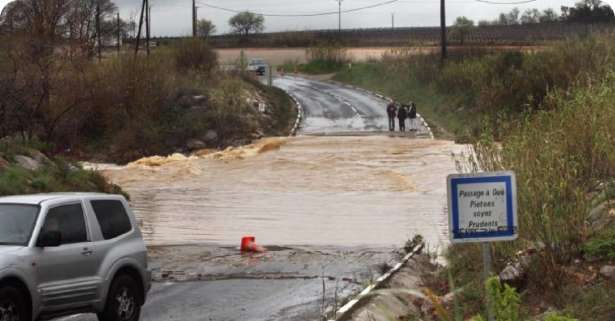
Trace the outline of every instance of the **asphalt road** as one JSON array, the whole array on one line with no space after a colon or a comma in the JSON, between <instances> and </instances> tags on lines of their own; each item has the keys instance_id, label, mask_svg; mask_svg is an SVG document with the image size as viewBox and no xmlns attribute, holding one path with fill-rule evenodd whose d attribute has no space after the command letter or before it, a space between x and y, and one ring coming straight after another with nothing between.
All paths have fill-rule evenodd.
<instances>
[{"instance_id":1,"label":"asphalt road","mask_svg":"<svg viewBox=\"0 0 615 321\"><path fill-rule=\"evenodd\" d=\"M212 245L189 245L185 246L153 247L150 254L154 262L154 278L159 281L154 283L146 304L143 309L141 320L154 321L258 321L272 320L297 321L318 320L322 310L329 311L341 305L341 300L359 291L380 274L384 263L390 266L399 261L399 255L392 248L338 247L270 247L265 254L242 254L235 248ZM62 321L96 321L96 316L89 314L63 318Z\"/></svg>"},{"instance_id":2,"label":"asphalt road","mask_svg":"<svg viewBox=\"0 0 615 321\"><path fill-rule=\"evenodd\" d=\"M301 321L318 320L323 306L323 281L325 296L325 307L333 308L335 296L340 301L358 291L381 273L378 267L385 263L393 264L395 259L391 251L395 244L387 249L343 248L344 244L331 244L332 248L305 249L289 248L275 252L273 256L241 257L236 249L221 248L211 251L192 246L184 257L193 258L191 262L171 267L184 276L191 271L198 271L199 278L195 272L183 280L171 279L155 283L142 313L142 320L153 321L201 321ZM275 78L275 85L287 91L303 105L304 117L299 134L368 134L388 132L385 101L367 93L328 83L292 77ZM160 269L179 261L171 253L181 253L182 248L174 248L171 252L154 254L160 258L171 257ZM61 320L82 321L93 321L97 318L92 315L79 315ZM208 280L207 276L216 273L216 280ZM426 128L421 128L419 132L424 133Z\"/></svg>"},{"instance_id":3,"label":"asphalt road","mask_svg":"<svg viewBox=\"0 0 615 321\"><path fill-rule=\"evenodd\" d=\"M333 83L313 80L289 76L279 77L274 80L274 85L285 90L297 99L303 107L305 117L300 128L299 134L328 134L332 133L339 134L347 133L352 134L362 134L378 132L388 132L388 123L386 108L388 102L368 93L337 85ZM426 129L421 126L419 132L424 133Z\"/></svg>"}]
</instances>

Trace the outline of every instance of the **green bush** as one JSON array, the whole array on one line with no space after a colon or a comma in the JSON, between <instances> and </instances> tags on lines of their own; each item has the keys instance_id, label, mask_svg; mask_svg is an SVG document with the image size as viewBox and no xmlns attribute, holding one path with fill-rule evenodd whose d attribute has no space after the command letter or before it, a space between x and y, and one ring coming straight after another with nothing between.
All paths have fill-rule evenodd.
<instances>
[{"instance_id":1,"label":"green bush","mask_svg":"<svg viewBox=\"0 0 615 321\"><path fill-rule=\"evenodd\" d=\"M128 197L128 195L117 186L106 181L106 179L96 172L84 170L74 166L72 166L68 174L64 174L54 165L47 166L35 171L29 171L16 165L12 165L0 171L0 196L38 193L57 192L98 192L116 194L122 194Z\"/></svg>"},{"instance_id":2,"label":"green bush","mask_svg":"<svg viewBox=\"0 0 615 321\"><path fill-rule=\"evenodd\" d=\"M592 37L569 39L560 44L530 52L505 51L500 53L469 49L453 55L443 65L438 54L419 54L411 47L404 50L396 50L384 56L382 61L368 64L370 70L364 70L359 64L354 64L352 70L343 70L336 80L349 82L375 90L380 90L396 99L420 101L419 107L427 111L425 115L429 121L458 137L474 139L480 135L483 117L489 119L498 138L507 135L505 128L500 128L503 123L513 123L523 118L526 113L557 108L545 101L554 90L565 94L579 83L592 79L599 79L615 68L615 34Z\"/></svg>"},{"instance_id":3,"label":"green bush","mask_svg":"<svg viewBox=\"0 0 615 321\"><path fill-rule=\"evenodd\" d=\"M555 313L550 313L545 317L544 321L579 321L576 319L565 316L560 315Z\"/></svg>"},{"instance_id":4,"label":"green bush","mask_svg":"<svg viewBox=\"0 0 615 321\"><path fill-rule=\"evenodd\" d=\"M519 321L521 320L519 315L521 300L519 295L516 290L505 284L503 286L497 277L492 277L486 281L485 286L487 295L496 320L507 321Z\"/></svg>"},{"instance_id":5,"label":"green bush","mask_svg":"<svg viewBox=\"0 0 615 321\"><path fill-rule=\"evenodd\" d=\"M519 241L494 244L496 257L494 261L498 271L515 258L518 251L529 247L538 249L538 254L527 270L530 295L536 295L550 304L563 308L573 316L592 321L610 320L614 310L607 298L611 296L608 285L582 288L571 280L566 267L583 254L602 259L613 259L614 249L612 227L605 225L589 225L590 214L596 205L596 197L600 197L600 203L612 198L612 194L599 192L612 181L615 174L615 110L615 74L608 75L579 83L565 92L553 91L544 98L542 110L524 114L514 123L509 123L506 136L496 143L489 122L484 126L485 130L474 146L476 153L467 167L488 171L512 170L516 173L520 235ZM472 262L480 262L480 247L470 245L452 246L447 256L450 269L464 287L475 288L475 279L480 278L480 266ZM465 306L470 308L479 300L475 298L465 298Z\"/></svg>"},{"instance_id":6,"label":"green bush","mask_svg":"<svg viewBox=\"0 0 615 321\"><path fill-rule=\"evenodd\" d=\"M207 76L211 75L213 71L217 66L218 60L217 53L210 47L206 41L199 39L188 39L179 41L172 52L176 68L181 72L192 72L203 73Z\"/></svg>"},{"instance_id":7,"label":"green bush","mask_svg":"<svg viewBox=\"0 0 615 321\"><path fill-rule=\"evenodd\" d=\"M584 244L583 249L584 254L589 257L596 258L611 260L615 260L615 231L611 231L608 233L603 234L605 235L600 235L591 239Z\"/></svg>"},{"instance_id":8,"label":"green bush","mask_svg":"<svg viewBox=\"0 0 615 321\"><path fill-rule=\"evenodd\" d=\"M586 86L579 86L566 94L554 93L545 98L545 110L525 118L501 141L501 147L487 136L476 144L478 167L484 170L512 170L516 173L518 189L519 221L521 241L516 243L520 248L530 244L541 244L545 248L539 265L530 272L535 274L535 281L545 286L559 286L563 271L558 266L568 263L582 252L582 246L595 231L590 231L587 223L591 207L591 195L601 183L609 180L614 174L615 160L615 112L613 102L615 98L615 76L611 75L601 81L595 81Z\"/></svg>"},{"instance_id":9,"label":"green bush","mask_svg":"<svg viewBox=\"0 0 615 321\"><path fill-rule=\"evenodd\" d=\"M346 48L340 44L335 42L325 42L323 43L319 43L307 49L306 51L308 59L308 63L301 66L301 71L310 74L320 74L337 72L344 67L349 61Z\"/></svg>"}]
</instances>

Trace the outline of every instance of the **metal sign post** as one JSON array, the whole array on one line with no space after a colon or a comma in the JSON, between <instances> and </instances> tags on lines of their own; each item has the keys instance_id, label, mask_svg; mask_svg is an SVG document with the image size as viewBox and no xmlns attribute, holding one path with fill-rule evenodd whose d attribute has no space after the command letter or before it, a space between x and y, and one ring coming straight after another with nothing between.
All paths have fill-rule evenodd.
<instances>
[{"instance_id":1,"label":"metal sign post","mask_svg":"<svg viewBox=\"0 0 615 321\"><path fill-rule=\"evenodd\" d=\"M513 172L495 172L493 173L463 174L449 175L447 180L448 192L449 222L450 235L452 243L482 243L484 271L484 277L485 281L492 275L492 263L490 242L515 240L518 236L518 228L516 190L516 180ZM494 321L494 317L491 302L487 302L489 321Z\"/></svg>"},{"instance_id":2,"label":"metal sign post","mask_svg":"<svg viewBox=\"0 0 615 321\"><path fill-rule=\"evenodd\" d=\"M491 277L492 273L492 267L491 246L490 242L482 242L483 266L484 264L483 271L483 284ZM486 298L487 302L487 309L488 321L495 321L495 319L491 300L487 294Z\"/></svg>"}]
</instances>

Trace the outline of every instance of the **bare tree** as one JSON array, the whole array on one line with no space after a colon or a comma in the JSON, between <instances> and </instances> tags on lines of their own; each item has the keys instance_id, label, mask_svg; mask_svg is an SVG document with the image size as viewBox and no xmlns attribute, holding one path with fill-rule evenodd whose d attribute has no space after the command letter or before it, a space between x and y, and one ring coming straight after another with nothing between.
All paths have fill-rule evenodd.
<instances>
[{"instance_id":1,"label":"bare tree","mask_svg":"<svg viewBox=\"0 0 615 321\"><path fill-rule=\"evenodd\" d=\"M72 44L79 45L83 51L92 56L96 47L97 41L96 16L100 14L100 25L101 39L107 39L117 34L116 27L117 24L113 22L115 12L117 11L117 7L109 0L76 0L71 3L66 12L63 27L66 33L66 37L70 40ZM96 12L99 7L101 12Z\"/></svg>"},{"instance_id":2,"label":"bare tree","mask_svg":"<svg viewBox=\"0 0 615 321\"><path fill-rule=\"evenodd\" d=\"M50 140L56 135L59 124L68 122L76 116L76 111L89 94L87 88L81 88L85 82L86 51L81 50L75 54L71 47L91 48L95 37L93 21L96 12L92 10L93 1L79 0L17 0L3 13L2 22L8 32L5 36L10 44L4 51L3 55L6 59L0 68L0 83L2 87L0 98L1 133L5 135L9 133L18 133L25 138L37 136ZM101 15L115 8L109 0L101 0Z\"/></svg>"}]
</instances>

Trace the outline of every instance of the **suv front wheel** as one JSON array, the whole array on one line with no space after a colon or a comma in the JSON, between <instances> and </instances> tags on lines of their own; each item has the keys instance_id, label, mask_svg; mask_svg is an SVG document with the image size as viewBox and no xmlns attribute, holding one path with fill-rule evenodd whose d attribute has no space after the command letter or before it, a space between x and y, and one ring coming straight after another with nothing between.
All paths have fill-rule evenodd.
<instances>
[{"instance_id":1,"label":"suv front wheel","mask_svg":"<svg viewBox=\"0 0 615 321\"><path fill-rule=\"evenodd\" d=\"M139 287L136 282L132 277L123 274L116 277L111 286L107 299L107 303L103 312L98 314L98 319L101 321L138 321L140 316L141 308L140 302L142 302L139 293Z\"/></svg>"},{"instance_id":2,"label":"suv front wheel","mask_svg":"<svg viewBox=\"0 0 615 321\"><path fill-rule=\"evenodd\" d=\"M0 321L28 321L28 312L23 294L20 290L12 286L5 286L0 289Z\"/></svg>"}]
</instances>

